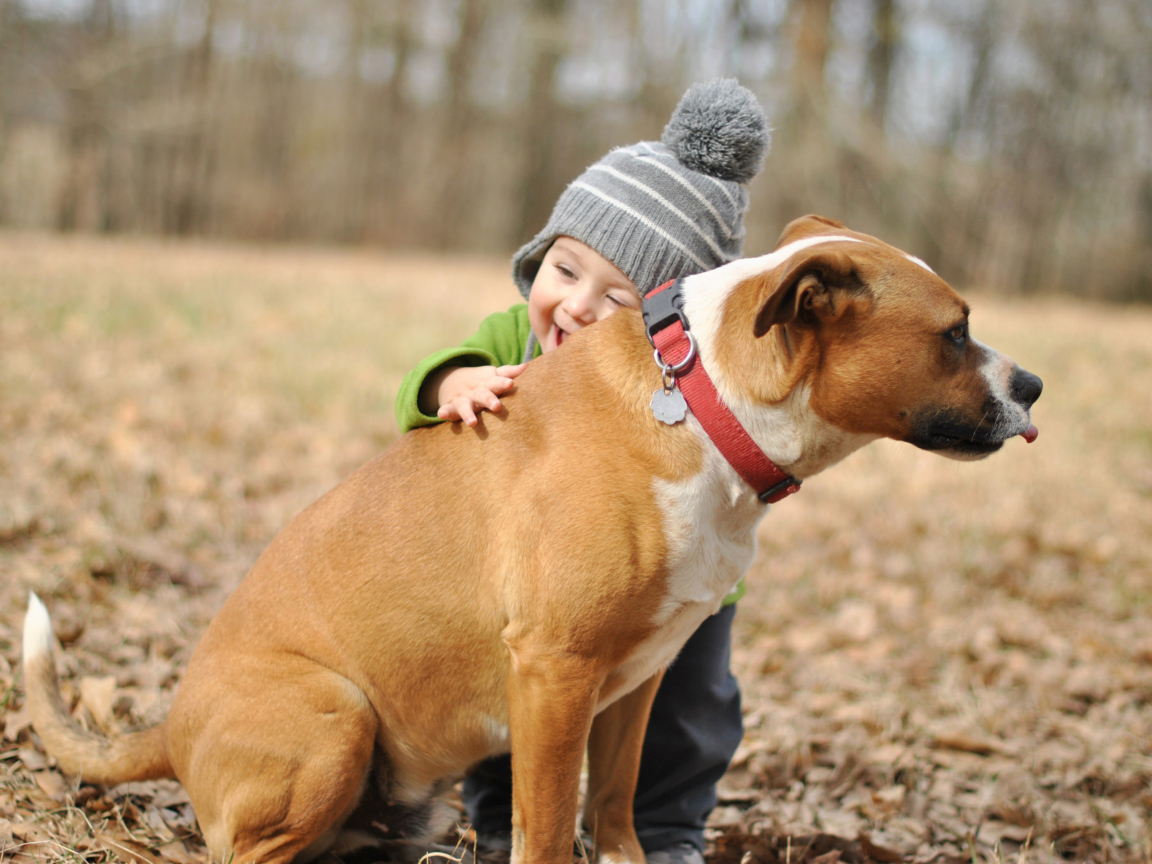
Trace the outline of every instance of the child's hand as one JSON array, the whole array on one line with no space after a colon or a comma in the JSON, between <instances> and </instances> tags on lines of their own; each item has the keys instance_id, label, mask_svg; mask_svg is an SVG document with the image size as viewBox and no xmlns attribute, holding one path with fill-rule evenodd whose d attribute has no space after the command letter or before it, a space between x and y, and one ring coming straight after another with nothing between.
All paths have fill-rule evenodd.
<instances>
[{"instance_id":1,"label":"child's hand","mask_svg":"<svg viewBox=\"0 0 1152 864\"><path fill-rule=\"evenodd\" d=\"M439 373L429 382L434 388L439 406L436 414L441 419L451 421L462 421L470 427L477 425L477 413L486 409L496 413L501 407L499 396L511 390L515 378L522 372L526 364L474 367L450 367Z\"/></svg>"}]
</instances>

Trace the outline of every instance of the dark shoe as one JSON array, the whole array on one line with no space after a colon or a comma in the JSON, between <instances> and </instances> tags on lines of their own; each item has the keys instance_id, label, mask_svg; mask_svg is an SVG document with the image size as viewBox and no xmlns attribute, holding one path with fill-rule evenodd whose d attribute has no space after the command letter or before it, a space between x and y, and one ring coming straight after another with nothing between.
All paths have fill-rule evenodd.
<instances>
[{"instance_id":1,"label":"dark shoe","mask_svg":"<svg viewBox=\"0 0 1152 864\"><path fill-rule=\"evenodd\" d=\"M510 833L498 832L476 832L476 843L478 851L482 857L485 852L510 852L512 844Z\"/></svg>"},{"instance_id":2,"label":"dark shoe","mask_svg":"<svg viewBox=\"0 0 1152 864\"><path fill-rule=\"evenodd\" d=\"M680 842L666 848L645 853L647 864L705 864L702 853L694 844L687 842Z\"/></svg>"}]
</instances>

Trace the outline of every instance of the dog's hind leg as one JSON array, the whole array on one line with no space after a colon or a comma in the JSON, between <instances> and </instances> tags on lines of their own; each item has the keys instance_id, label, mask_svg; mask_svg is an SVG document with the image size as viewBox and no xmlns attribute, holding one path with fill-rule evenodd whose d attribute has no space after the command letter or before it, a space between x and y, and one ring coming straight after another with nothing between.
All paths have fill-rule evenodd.
<instances>
[{"instance_id":1,"label":"dog's hind leg","mask_svg":"<svg viewBox=\"0 0 1152 864\"><path fill-rule=\"evenodd\" d=\"M306 862L322 854L335 839L342 825L359 803L372 766L378 720L365 694L345 677L297 656L247 671L241 668L225 678L227 693L209 693L193 685L191 698L178 699L170 716L178 729L187 729L189 745L176 755L179 776L187 789L213 859L220 862L282 864Z\"/></svg>"}]
</instances>

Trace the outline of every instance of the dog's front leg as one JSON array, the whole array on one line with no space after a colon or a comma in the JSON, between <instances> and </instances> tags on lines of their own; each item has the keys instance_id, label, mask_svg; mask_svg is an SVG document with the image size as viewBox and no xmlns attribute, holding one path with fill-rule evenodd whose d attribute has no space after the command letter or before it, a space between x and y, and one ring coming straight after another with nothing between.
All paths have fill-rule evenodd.
<instances>
[{"instance_id":1,"label":"dog's front leg","mask_svg":"<svg viewBox=\"0 0 1152 864\"><path fill-rule=\"evenodd\" d=\"M602 864L617 864L621 862L643 864L645 858L635 833L633 821L633 802L639 769L642 746L651 706L663 675L661 670L631 692L623 696L595 717L589 739L589 775L584 817L584 825L594 839L598 861Z\"/></svg>"},{"instance_id":2,"label":"dog's front leg","mask_svg":"<svg viewBox=\"0 0 1152 864\"><path fill-rule=\"evenodd\" d=\"M556 650L536 650L522 645L513 647L508 689L513 781L513 827L512 864L572 864L581 765L601 680L590 659Z\"/></svg>"}]
</instances>

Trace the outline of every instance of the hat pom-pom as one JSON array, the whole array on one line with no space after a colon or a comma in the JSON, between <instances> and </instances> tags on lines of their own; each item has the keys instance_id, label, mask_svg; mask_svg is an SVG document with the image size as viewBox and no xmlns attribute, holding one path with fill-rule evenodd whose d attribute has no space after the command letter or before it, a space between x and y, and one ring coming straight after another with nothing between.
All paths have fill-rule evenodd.
<instances>
[{"instance_id":1,"label":"hat pom-pom","mask_svg":"<svg viewBox=\"0 0 1152 864\"><path fill-rule=\"evenodd\" d=\"M770 131L763 110L753 93L733 79L715 79L708 82L692 85L682 97L663 133L661 141L674 152L681 163L694 170L724 180L746 183L756 176L762 166L770 144Z\"/></svg>"}]
</instances>

